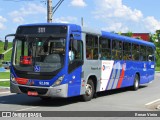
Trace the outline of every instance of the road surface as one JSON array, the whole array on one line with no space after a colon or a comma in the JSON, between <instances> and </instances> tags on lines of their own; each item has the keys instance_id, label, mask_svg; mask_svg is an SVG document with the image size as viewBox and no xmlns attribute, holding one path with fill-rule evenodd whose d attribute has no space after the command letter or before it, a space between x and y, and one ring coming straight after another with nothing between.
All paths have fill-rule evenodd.
<instances>
[{"instance_id":1,"label":"road surface","mask_svg":"<svg viewBox=\"0 0 160 120\"><path fill-rule=\"evenodd\" d=\"M0 89L0 111L160 111L160 93L159 95L160 87L160 73L156 73L155 78L155 80L151 83L150 84L141 86L139 90L138 91L134 91L130 90L130 88L121 89L98 93L97 98L95 98L88 102L83 102L79 100L79 97L70 98L66 99L53 99L46 101L44 101L37 97L28 97L27 95L21 94L13 94L8 91L8 89Z\"/></svg>"}]
</instances>

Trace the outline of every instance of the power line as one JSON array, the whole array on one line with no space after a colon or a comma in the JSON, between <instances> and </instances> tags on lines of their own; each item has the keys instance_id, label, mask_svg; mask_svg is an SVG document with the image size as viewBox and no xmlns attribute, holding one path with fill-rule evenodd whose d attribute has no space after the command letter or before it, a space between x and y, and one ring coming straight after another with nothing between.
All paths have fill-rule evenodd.
<instances>
[{"instance_id":1,"label":"power line","mask_svg":"<svg viewBox=\"0 0 160 120\"><path fill-rule=\"evenodd\" d=\"M64 1L65 0L60 0L56 3L54 7L52 7L52 0L37 0L40 2L44 2L46 4L47 2L47 22L50 23L52 22L52 19L53 15ZM6 1L10 2L8 1L13 2L25 2L38 1L36 0L2 0L4 1L8 2Z\"/></svg>"}]
</instances>

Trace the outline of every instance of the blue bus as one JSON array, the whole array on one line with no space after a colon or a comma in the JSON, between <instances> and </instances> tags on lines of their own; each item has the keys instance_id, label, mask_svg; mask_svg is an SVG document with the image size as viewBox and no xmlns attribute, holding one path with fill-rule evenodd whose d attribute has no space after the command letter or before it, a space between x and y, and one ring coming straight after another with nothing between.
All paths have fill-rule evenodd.
<instances>
[{"instance_id":1,"label":"blue bus","mask_svg":"<svg viewBox=\"0 0 160 120\"><path fill-rule=\"evenodd\" d=\"M37 96L44 99L55 97L61 97L63 98L81 95L84 101L88 101L92 99L97 92L109 90L122 88L131 86L132 89L137 90L140 85L144 84L149 83L154 80L155 68L155 46L153 43L116 34L108 32L85 28L75 24L49 23L45 23L43 24L32 24L22 25L18 27L16 33L7 35L6 36L5 44L4 48L6 51L8 42L7 37L14 36L10 72L11 70L10 81L10 91L13 93L23 93L29 96Z\"/></svg>"}]
</instances>

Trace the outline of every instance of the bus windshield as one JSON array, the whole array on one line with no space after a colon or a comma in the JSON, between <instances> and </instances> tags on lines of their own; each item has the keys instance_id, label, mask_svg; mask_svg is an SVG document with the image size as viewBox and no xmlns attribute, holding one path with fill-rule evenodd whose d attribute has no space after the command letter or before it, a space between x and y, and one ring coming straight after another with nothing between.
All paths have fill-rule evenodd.
<instances>
[{"instance_id":1,"label":"bus windshield","mask_svg":"<svg viewBox=\"0 0 160 120\"><path fill-rule=\"evenodd\" d=\"M13 61L13 66L18 70L22 71L37 72L53 72L62 68L64 64L65 48L65 42L66 42L65 38L58 38L48 37L50 38L44 37L18 37L16 38L15 39L15 45Z\"/></svg>"}]
</instances>

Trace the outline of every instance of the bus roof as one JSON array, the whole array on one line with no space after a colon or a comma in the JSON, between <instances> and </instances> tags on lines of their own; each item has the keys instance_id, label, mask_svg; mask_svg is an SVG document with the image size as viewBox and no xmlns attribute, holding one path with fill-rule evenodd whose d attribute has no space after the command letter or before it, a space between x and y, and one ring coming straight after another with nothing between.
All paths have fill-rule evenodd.
<instances>
[{"instance_id":1,"label":"bus roof","mask_svg":"<svg viewBox=\"0 0 160 120\"><path fill-rule=\"evenodd\" d=\"M36 24L31 24L19 25L21 26L25 26L23 27L28 26L45 26L60 25L64 25L69 26L73 28L74 28L74 30L87 33L91 34L100 35L103 37L106 37L107 38L119 40L132 43L137 43L141 45L143 45L150 46L155 48L155 45L153 43L149 42L139 39L137 39L121 35L117 35L119 34L103 31L99 31L94 29L90 29L85 27L80 28L80 26L75 24L63 23L34 23Z\"/></svg>"},{"instance_id":2,"label":"bus roof","mask_svg":"<svg viewBox=\"0 0 160 120\"><path fill-rule=\"evenodd\" d=\"M99 35L103 37L107 37L106 38L118 40L126 42L135 43L137 44L149 46L154 48L155 50L155 46L154 43L142 40L143 39L138 39L130 37L125 36L110 32L103 31L99 31L94 29L91 29L83 27L82 30L83 32L91 34Z\"/></svg>"},{"instance_id":3,"label":"bus roof","mask_svg":"<svg viewBox=\"0 0 160 120\"><path fill-rule=\"evenodd\" d=\"M47 25L45 26L58 25L67 25L65 26L71 25L75 25L75 24L61 23L36 23L32 24L28 24L20 25L21 26L44 26Z\"/></svg>"},{"instance_id":4,"label":"bus roof","mask_svg":"<svg viewBox=\"0 0 160 120\"><path fill-rule=\"evenodd\" d=\"M107 37L107 38L119 40L132 43L137 43L141 45L143 45L150 46L155 48L155 47L154 43L142 40L143 39L138 39L134 38L121 35L109 32L102 31L102 37Z\"/></svg>"}]
</instances>

